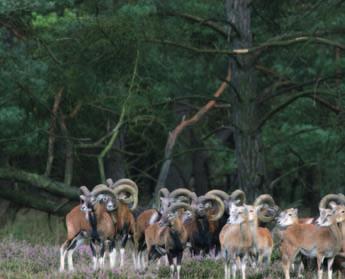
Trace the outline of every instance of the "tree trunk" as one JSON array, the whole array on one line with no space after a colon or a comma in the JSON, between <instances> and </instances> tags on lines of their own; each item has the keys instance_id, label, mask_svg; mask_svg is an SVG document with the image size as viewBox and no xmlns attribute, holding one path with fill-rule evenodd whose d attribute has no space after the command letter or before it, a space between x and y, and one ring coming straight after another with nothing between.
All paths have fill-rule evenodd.
<instances>
[{"instance_id":1,"label":"tree trunk","mask_svg":"<svg viewBox=\"0 0 345 279\"><path fill-rule=\"evenodd\" d=\"M266 175L264 154L261 137L261 131L257 128L259 119L261 119L261 113L257 101L257 90L255 66L255 57L251 54L239 56L235 58L230 58L232 69L232 84L233 84L231 97L232 107L232 116L231 123L234 128L235 154L237 162L239 187L246 192L249 200L253 200L260 190L265 182ZM228 29L228 36L230 48L235 49L250 48L252 44L251 19L251 11L250 0L225 0L226 19L230 23Z\"/></svg>"},{"instance_id":2,"label":"tree trunk","mask_svg":"<svg viewBox=\"0 0 345 279\"><path fill-rule=\"evenodd\" d=\"M56 215L64 215L74 206L78 204L79 198L79 190L75 187L71 187L68 185L50 179L45 176L27 172L22 170L11 168L0 168L0 197L4 198L18 205L36 209Z\"/></svg>"},{"instance_id":3,"label":"tree trunk","mask_svg":"<svg viewBox=\"0 0 345 279\"><path fill-rule=\"evenodd\" d=\"M202 195L208 191L209 181L209 171L207 162L208 160L208 156L207 151L198 150L192 153L192 176L194 179L194 185L195 191L198 195ZM203 145L203 144L200 139L196 136L194 131L192 129L191 134L191 143L193 147L198 147Z\"/></svg>"},{"instance_id":4,"label":"tree trunk","mask_svg":"<svg viewBox=\"0 0 345 279\"><path fill-rule=\"evenodd\" d=\"M68 129L66 123L66 119L63 113L61 113L60 122L61 131L64 137L65 145L65 166L64 179L64 183L67 185L71 185L73 177L73 164L74 160L73 153L74 152L73 143L70 137Z\"/></svg>"},{"instance_id":5,"label":"tree trunk","mask_svg":"<svg viewBox=\"0 0 345 279\"><path fill-rule=\"evenodd\" d=\"M78 205L78 202L74 200L64 199L47 193L34 190L30 186L20 183L10 183L5 181L1 181L0 188L0 196L6 199L19 206L31 208L46 212L54 215L63 216L67 214L74 206Z\"/></svg>"},{"instance_id":6,"label":"tree trunk","mask_svg":"<svg viewBox=\"0 0 345 279\"><path fill-rule=\"evenodd\" d=\"M106 177L108 178L112 178L114 182L115 181L122 178L126 177L126 161L123 154L120 152L116 150L112 149L107 157L105 161L105 169ZM119 135L114 144L114 147L119 150L123 150L125 145L125 129L121 129L123 130L120 130Z\"/></svg>"},{"instance_id":7,"label":"tree trunk","mask_svg":"<svg viewBox=\"0 0 345 279\"><path fill-rule=\"evenodd\" d=\"M63 91L63 88L61 88L54 98L54 102L51 114L50 129L49 127L48 138L48 156L46 165L45 176L49 177L51 173L54 159L55 155L54 147L56 138L55 136L56 126L57 113L59 109L60 104Z\"/></svg>"},{"instance_id":8,"label":"tree trunk","mask_svg":"<svg viewBox=\"0 0 345 279\"><path fill-rule=\"evenodd\" d=\"M0 179L16 181L17 183L21 182L27 185L29 185L33 188L41 191L45 191L53 195L54 195L78 201L79 199L78 189L74 187L69 187L63 183L58 182L50 179L44 176L39 175L34 173L30 173L22 170L11 168L0 168ZM1 189L7 188L4 185L0 184ZM11 189L9 190L15 192L17 189ZM2 193L0 190L0 197Z\"/></svg>"}]
</instances>

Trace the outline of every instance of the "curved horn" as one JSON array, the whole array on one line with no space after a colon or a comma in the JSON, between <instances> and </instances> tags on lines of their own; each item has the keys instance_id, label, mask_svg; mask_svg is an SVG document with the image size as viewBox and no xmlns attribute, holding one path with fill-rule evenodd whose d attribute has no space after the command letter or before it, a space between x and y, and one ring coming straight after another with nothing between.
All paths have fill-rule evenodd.
<instances>
[{"instance_id":1,"label":"curved horn","mask_svg":"<svg viewBox=\"0 0 345 279\"><path fill-rule=\"evenodd\" d=\"M192 202L196 200L197 199L197 195L193 192L188 189L184 188L178 188L171 192L169 195L170 198L175 198L179 196L184 196L188 197L191 201Z\"/></svg>"},{"instance_id":2,"label":"curved horn","mask_svg":"<svg viewBox=\"0 0 345 279\"><path fill-rule=\"evenodd\" d=\"M158 193L159 197L168 197L170 193L170 191L165 187L164 187L160 189Z\"/></svg>"},{"instance_id":3,"label":"curved horn","mask_svg":"<svg viewBox=\"0 0 345 279\"><path fill-rule=\"evenodd\" d=\"M274 215L270 216L265 215L263 212L259 211L257 214L257 218L262 222L267 223L272 221L275 217Z\"/></svg>"},{"instance_id":4,"label":"curved horn","mask_svg":"<svg viewBox=\"0 0 345 279\"><path fill-rule=\"evenodd\" d=\"M97 185L92 189L91 194L94 194L92 195L96 196L102 193L105 193L112 196L116 198L115 194L113 192L109 187L104 184L99 184Z\"/></svg>"},{"instance_id":5,"label":"curved horn","mask_svg":"<svg viewBox=\"0 0 345 279\"><path fill-rule=\"evenodd\" d=\"M275 202L271 195L267 194L263 194L259 196L255 199L254 206L258 206L264 204L268 204L268 205L273 207L276 206Z\"/></svg>"},{"instance_id":6,"label":"curved horn","mask_svg":"<svg viewBox=\"0 0 345 279\"><path fill-rule=\"evenodd\" d=\"M257 207L261 205L266 204L270 207L276 209L277 206L276 205L274 200L271 195L267 194L263 194L259 196L258 196L255 201L253 205L255 206L253 207ZM258 214L257 212L258 219L262 222L263 222L267 223L271 221L276 217L273 214L270 216L265 215L263 211L259 210Z\"/></svg>"},{"instance_id":7,"label":"curved horn","mask_svg":"<svg viewBox=\"0 0 345 279\"><path fill-rule=\"evenodd\" d=\"M110 187L114 184L113 180L110 178L109 177L106 181L107 186Z\"/></svg>"},{"instance_id":8,"label":"curved horn","mask_svg":"<svg viewBox=\"0 0 345 279\"><path fill-rule=\"evenodd\" d=\"M114 184L110 186L113 190L114 189L120 185L125 184L129 185L135 188L138 193L138 187L136 183L132 180L130 179L124 178L122 179L117 180Z\"/></svg>"},{"instance_id":9,"label":"curved horn","mask_svg":"<svg viewBox=\"0 0 345 279\"><path fill-rule=\"evenodd\" d=\"M223 216L225 210L225 206L223 201L218 197L214 195L209 194L204 196L199 197L199 202L204 203L208 201L211 201L217 204L218 206L217 205L218 210L214 213L210 214L209 220L211 221L215 221L219 219Z\"/></svg>"},{"instance_id":10,"label":"curved horn","mask_svg":"<svg viewBox=\"0 0 345 279\"><path fill-rule=\"evenodd\" d=\"M89 189L85 186L82 186L79 188L81 193L85 195L90 195L90 193Z\"/></svg>"},{"instance_id":11,"label":"curved horn","mask_svg":"<svg viewBox=\"0 0 345 279\"><path fill-rule=\"evenodd\" d=\"M186 203L179 202L177 203L176 203L172 205L168 208L166 212L169 213L167 212L172 212L177 210L178 209L182 208L186 210L188 210L194 213L195 211L195 209L190 206L190 205Z\"/></svg>"},{"instance_id":12,"label":"curved horn","mask_svg":"<svg viewBox=\"0 0 345 279\"><path fill-rule=\"evenodd\" d=\"M160 189L156 198L157 204L159 209L160 207L161 209L161 199L162 197L167 198L169 196L170 192L166 187L164 187Z\"/></svg>"},{"instance_id":13,"label":"curved horn","mask_svg":"<svg viewBox=\"0 0 345 279\"><path fill-rule=\"evenodd\" d=\"M115 195L117 198L121 192L126 192L130 194L130 197L128 198L121 198L121 202L122 201L127 204L132 203L132 207L130 207L131 210L135 210L137 208L138 202L138 193L137 188L132 186L133 185L125 184L120 184L122 185L117 185L112 191Z\"/></svg>"},{"instance_id":14,"label":"curved horn","mask_svg":"<svg viewBox=\"0 0 345 279\"><path fill-rule=\"evenodd\" d=\"M337 204L341 204L345 205L345 199L342 194L328 194L321 199L319 204L319 208L327 208L330 202L336 202Z\"/></svg>"},{"instance_id":15,"label":"curved horn","mask_svg":"<svg viewBox=\"0 0 345 279\"><path fill-rule=\"evenodd\" d=\"M228 200L230 196L229 194L224 191L216 189L208 191L205 195L214 195L222 199L223 200Z\"/></svg>"},{"instance_id":16,"label":"curved horn","mask_svg":"<svg viewBox=\"0 0 345 279\"><path fill-rule=\"evenodd\" d=\"M244 192L242 190L238 189L234 191L233 191L230 196L230 199L234 201L239 200L240 200L240 204L238 205L243 205L246 201L246 196Z\"/></svg>"}]
</instances>

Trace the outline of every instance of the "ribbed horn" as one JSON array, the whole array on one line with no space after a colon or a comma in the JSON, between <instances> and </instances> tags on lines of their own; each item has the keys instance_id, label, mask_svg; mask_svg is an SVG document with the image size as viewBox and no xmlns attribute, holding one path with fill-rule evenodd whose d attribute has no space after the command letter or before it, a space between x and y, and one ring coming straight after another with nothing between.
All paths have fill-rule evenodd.
<instances>
[{"instance_id":1,"label":"ribbed horn","mask_svg":"<svg viewBox=\"0 0 345 279\"><path fill-rule=\"evenodd\" d=\"M271 208L275 210L277 206L276 205L274 200L272 196L268 194L263 194L259 196L258 196L255 201L253 205L255 206L253 207L257 207L264 204L268 205ZM265 223L272 221L275 217L274 215L268 216L265 215L263 211L259 210L258 215L257 215L260 221L263 222L267 222Z\"/></svg>"},{"instance_id":2,"label":"ribbed horn","mask_svg":"<svg viewBox=\"0 0 345 279\"><path fill-rule=\"evenodd\" d=\"M91 194L95 195L93 196L97 196L97 195L105 193L105 194L110 195L115 198L116 198L115 194L113 192L109 187L104 184L99 184L97 185L92 189Z\"/></svg>"},{"instance_id":3,"label":"ribbed horn","mask_svg":"<svg viewBox=\"0 0 345 279\"><path fill-rule=\"evenodd\" d=\"M217 208L218 210L214 213L208 216L210 221L215 221L220 219L223 215L225 210L225 206L223 201L218 196L210 194L207 195L203 196L202 196L198 198L198 201L202 203L206 203L206 202L210 201L217 204Z\"/></svg>"},{"instance_id":4,"label":"ribbed horn","mask_svg":"<svg viewBox=\"0 0 345 279\"><path fill-rule=\"evenodd\" d=\"M243 205L246 201L246 196L244 192L242 190L238 189L234 191L233 191L230 196L230 199L233 201L240 200L240 204L238 205Z\"/></svg>"},{"instance_id":5,"label":"ribbed horn","mask_svg":"<svg viewBox=\"0 0 345 279\"><path fill-rule=\"evenodd\" d=\"M81 193L85 195L90 195L90 193L89 189L85 186L82 186L79 188Z\"/></svg>"},{"instance_id":6,"label":"ribbed horn","mask_svg":"<svg viewBox=\"0 0 345 279\"><path fill-rule=\"evenodd\" d=\"M159 190L158 195L156 199L159 210L161 207L161 198L164 197L162 198L167 198L169 196L170 192L166 187L164 187Z\"/></svg>"},{"instance_id":7,"label":"ribbed horn","mask_svg":"<svg viewBox=\"0 0 345 279\"><path fill-rule=\"evenodd\" d=\"M134 187L138 193L138 187L136 183L132 180L127 178L125 178L117 180L113 185L109 186L113 189L120 185L126 184Z\"/></svg>"},{"instance_id":8,"label":"ribbed horn","mask_svg":"<svg viewBox=\"0 0 345 279\"><path fill-rule=\"evenodd\" d=\"M125 192L130 194L130 197L128 198L121 198L121 201L127 204L132 203L132 207L130 207L131 210L135 210L137 208L138 202L138 193L137 188L131 185L127 184L119 184L114 188L113 187L112 192L118 197L121 192Z\"/></svg>"},{"instance_id":9,"label":"ribbed horn","mask_svg":"<svg viewBox=\"0 0 345 279\"><path fill-rule=\"evenodd\" d=\"M330 202L336 202L334 203L345 205L345 199L342 194L328 194L321 199L319 204L319 208L327 208Z\"/></svg>"},{"instance_id":10,"label":"ribbed horn","mask_svg":"<svg viewBox=\"0 0 345 279\"><path fill-rule=\"evenodd\" d=\"M230 196L229 194L224 191L216 189L208 191L205 195L214 195L220 198L224 201L224 200L228 200Z\"/></svg>"},{"instance_id":11,"label":"ribbed horn","mask_svg":"<svg viewBox=\"0 0 345 279\"><path fill-rule=\"evenodd\" d=\"M174 199L179 196L183 196L188 197L191 201L192 202L196 200L197 199L197 195L193 192L188 189L184 188L178 188L171 192L169 195L170 198L174 198Z\"/></svg>"},{"instance_id":12,"label":"ribbed horn","mask_svg":"<svg viewBox=\"0 0 345 279\"><path fill-rule=\"evenodd\" d=\"M186 210L188 210L194 213L195 211L196 210L189 205L190 204L184 203L179 202L174 204L173 204L167 209L166 213L173 212L177 210L182 208Z\"/></svg>"},{"instance_id":13,"label":"ribbed horn","mask_svg":"<svg viewBox=\"0 0 345 279\"><path fill-rule=\"evenodd\" d=\"M276 206L275 202L272 196L268 194L263 194L259 196L255 199L254 206L258 206L264 204L268 204L268 205L273 207Z\"/></svg>"},{"instance_id":14,"label":"ribbed horn","mask_svg":"<svg viewBox=\"0 0 345 279\"><path fill-rule=\"evenodd\" d=\"M110 178L109 177L106 181L107 186L110 187L114 184L113 180Z\"/></svg>"},{"instance_id":15,"label":"ribbed horn","mask_svg":"<svg viewBox=\"0 0 345 279\"><path fill-rule=\"evenodd\" d=\"M160 189L158 193L159 197L168 197L170 193L170 191L165 187L164 187Z\"/></svg>"}]
</instances>

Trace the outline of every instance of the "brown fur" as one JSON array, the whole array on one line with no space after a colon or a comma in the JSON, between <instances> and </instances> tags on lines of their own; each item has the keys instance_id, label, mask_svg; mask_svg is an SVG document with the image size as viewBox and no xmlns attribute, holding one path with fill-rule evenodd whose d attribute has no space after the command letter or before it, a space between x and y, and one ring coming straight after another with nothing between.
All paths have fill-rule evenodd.
<instances>
[{"instance_id":1,"label":"brown fur","mask_svg":"<svg viewBox=\"0 0 345 279\"><path fill-rule=\"evenodd\" d=\"M110 213L115 217L114 220L116 220L116 228L118 232L122 232L123 229L127 226L128 226L128 230L129 234L133 235L135 232L136 228L135 223L135 219L132 213L127 204L124 203L120 201L119 200L117 209L113 212Z\"/></svg>"},{"instance_id":2,"label":"brown fur","mask_svg":"<svg viewBox=\"0 0 345 279\"><path fill-rule=\"evenodd\" d=\"M62 245L60 251L60 270L63 271L64 267L65 257L66 253L70 253L70 257L72 257L73 252L81 243L78 241L82 241L86 238L92 236L92 228L89 221L87 217L88 213L83 212L80 210L80 206L76 206L66 215L67 237L66 241ZM102 204L97 203L94 207L94 212L96 217L97 223L97 231L98 239L103 246L105 241L113 239L116 233L116 229L112 221L111 217ZM69 263L69 269L73 271L73 265ZM83 233L83 235L79 234Z\"/></svg>"},{"instance_id":3,"label":"brown fur","mask_svg":"<svg viewBox=\"0 0 345 279\"><path fill-rule=\"evenodd\" d=\"M332 225L329 227L321 227L311 224L293 224L286 228L282 233L282 240L280 249L282 254L282 263L286 279L290 278L289 270L292 262L297 254L302 251L309 256L317 258L318 272L318 277L322 279L322 268L321 266L324 258L329 258L329 276L331 276L331 268L334 258L341 248L342 238L338 227L336 217L339 215L335 215L331 217Z\"/></svg>"},{"instance_id":4,"label":"brown fur","mask_svg":"<svg viewBox=\"0 0 345 279\"><path fill-rule=\"evenodd\" d=\"M251 224L249 221L249 216L247 206L241 206L239 207L235 207L237 212L241 212L240 217L241 215L242 220L240 224L226 224L220 233L220 242L222 251L225 258L225 278L230 278L230 265L232 265L232 274L235 278L236 274L236 269L238 265L241 265L242 279L246 278L245 272L247 259L249 258L250 254L253 250L255 243L255 237L254 232L256 229L255 225ZM235 216L234 212L231 208L230 216Z\"/></svg>"},{"instance_id":5,"label":"brown fur","mask_svg":"<svg viewBox=\"0 0 345 279\"><path fill-rule=\"evenodd\" d=\"M171 227L160 227L159 222L148 226L145 231L145 239L147 248L149 254L154 244L163 247L168 251L173 249L173 241L168 233L172 230L177 231L182 245L186 244L188 237L187 231L181 220L182 214L180 212L180 216L172 221Z\"/></svg>"},{"instance_id":6,"label":"brown fur","mask_svg":"<svg viewBox=\"0 0 345 279\"><path fill-rule=\"evenodd\" d=\"M149 222L152 216L157 213L157 210L155 209L148 209L144 211L138 216L138 217L136 221L136 228L134 238L137 244L140 245L140 242L145 240L145 229L149 226Z\"/></svg>"},{"instance_id":7,"label":"brown fur","mask_svg":"<svg viewBox=\"0 0 345 279\"><path fill-rule=\"evenodd\" d=\"M267 264L270 263L270 258L272 253L273 247L273 241L271 233L267 228L258 227L257 231L256 246L259 256L258 261L259 265L261 262L262 264L263 258L267 257Z\"/></svg>"},{"instance_id":8,"label":"brown fur","mask_svg":"<svg viewBox=\"0 0 345 279\"><path fill-rule=\"evenodd\" d=\"M89 222L86 217L85 213L81 211L79 206L75 206L66 216L67 237L67 241L73 239L79 232L84 231L89 234L91 234L91 227ZM100 237L104 238L112 238L115 234L115 229L111 218L109 214L106 210L103 205L97 204L95 207L95 213L97 220L97 231Z\"/></svg>"}]
</instances>

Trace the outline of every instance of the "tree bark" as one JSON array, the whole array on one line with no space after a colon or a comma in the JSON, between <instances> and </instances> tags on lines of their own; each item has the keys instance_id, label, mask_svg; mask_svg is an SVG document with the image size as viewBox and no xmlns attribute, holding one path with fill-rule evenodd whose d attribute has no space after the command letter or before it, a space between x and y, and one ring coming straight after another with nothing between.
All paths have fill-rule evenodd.
<instances>
[{"instance_id":1,"label":"tree bark","mask_svg":"<svg viewBox=\"0 0 345 279\"><path fill-rule=\"evenodd\" d=\"M50 179L45 176L27 172L19 169L9 168L0 168L0 197L4 198L12 202L21 206L32 208L56 215L64 215L74 206L79 203L79 190L75 187L71 187L68 185Z\"/></svg>"},{"instance_id":2,"label":"tree bark","mask_svg":"<svg viewBox=\"0 0 345 279\"><path fill-rule=\"evenodd\" d=\"M71 185L73 176L73 165L74 161L73 152L74 152L73 143L70 137L65 118L64 114L61 111L60 122L61 131L64 137L65 143L65 164L64 183L67 185Z\"/></svg>"},{"instance_id":3,"label":"tree bark","mask_svg":"<svg viewBox=\"0 0 345 279\"><path fill-rule=\"evenodd\" d=\"M208 178L209 178L208 160L208 156L207 151L198 150L192 153L192 176L194 179L194 185L195 191L197 195L201 195L207 192L208 190L209 182ZM191 131L191 143L193 147L197 147L202 146L202 143L199 138L195 135L194 131Z\"/></svg>"},{"instance_id":4,"label":"tree bark","mask_svg":"<svg viewBox=\"0 0 345 279\"><path fill-rule=\"evenodd\" d=\"M244 190L247 194L249 200L253 200L265 182L266 174L265 160L261 135L261 130L256 128L258 125L258 120L261 119L261 113L257 100L257 88L255 62L255 56L251 54L244 55L230 58L230 63L232 66L232 85L233 83L231 98L232 109L231 124L234 128L235 155L237 163L238 179L239 183L238 187ZM228 37L230 49L247 49L252 47L251 16L251 0L225 0L226 20L232 24L228 26ZM232 26L237 28L235 33Z\"/></svg>"},{"instance_id":5,"label":"tree bark","mask_svg":"<svg viewBox=\"0 0 345 279\"><path fill-rule=\"evenodd\" d=\"M0 179L11 180L15 181L19 183L21 182L27 185L29 185L34 189L41 191L45 191L55 196L61 197L77 201L79 200L79 190L75 187L69 187L63 183L58 182L50 179L44 176L36 174L13 168L0 168ZM3 190L5 188L1 183L0 186ZM0 195L3 193L0 191ZM15 190L14 188L10 190Z\"/></svg>"},{"instance_id":6,"label":"tree bark","mask_svg":"<svg viewBox=\"0 0 345 279\"><path fill-rule=\"evenodd\" d=\"M1 181L0 188L0 196L6 199L19 206L31 208L46 212L54 215L63 216L67 214L71 209L79 203L74 200L64 199L48 193L33 191L30 186L20 183L10 183Z\"/></svg>"},{"instance_id":7,"label":"tree bark","mask_svg":"<svg viewBox=\"0 0 345 279\"><path fill-rule=\"evenodd\" d=\"M112 178L114 182L115 181L122 178L126 177L126 161L123 154L119 152L116 150L112 149L109 153L108 158L106 158L105 163L105 169L106 177L108 178ZM125 129L121 129L118 136L113 146L120 150L124 149L125 145Z\"/></svg>"},{"instance_id":8,"label":"tree bark","mask_svg":"<svg viewBox=\"0 0 345 279\"><path fill-rule=\"evenodd\" d=\"M63 91L62 87L55 96L54 98L54 102L51 114L50 129L49 127L48 138L48 156L46 165L45 176L49 177L51 173L52 168L54 159L54 155L55 135L56 125L57 113L59 109L60 104Z\"/></svg>"}]
</instances>

